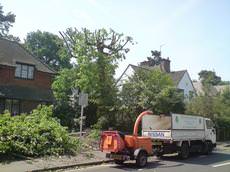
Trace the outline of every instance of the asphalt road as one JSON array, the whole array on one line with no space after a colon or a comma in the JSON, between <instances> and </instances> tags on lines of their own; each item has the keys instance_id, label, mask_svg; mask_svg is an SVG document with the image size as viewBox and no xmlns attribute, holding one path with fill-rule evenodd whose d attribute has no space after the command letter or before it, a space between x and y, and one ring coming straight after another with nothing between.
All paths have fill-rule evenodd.
<instances>
[{"instance_id":1,"label":"asphalt road","mask_svg":"<svg viewBox=\"0 0 230 172\"><path fill-rule=\"evenodd\" d=\"M175 156L169 156L158 159L154 157L149 159L149 163L146 167L142 169L135 167L135 162L128 162L124 164L126 165L121 166L114 164L108 164L97 166L89 167L81 169L75 169L67 171L69 172L117 172L132 171L153 172L207 172L230 172L230 152L214 152L210 155L199 155L201 156L195 155L191 156L189 159L185 160L180 160Z\"/></svg>"}]
</instances>

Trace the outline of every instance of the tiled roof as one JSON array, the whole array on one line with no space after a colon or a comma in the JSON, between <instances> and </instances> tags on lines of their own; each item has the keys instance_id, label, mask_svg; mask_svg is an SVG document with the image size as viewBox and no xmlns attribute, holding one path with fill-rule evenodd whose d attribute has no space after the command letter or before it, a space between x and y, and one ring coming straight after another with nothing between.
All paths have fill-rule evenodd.
<instances>
[{"instance_id":1,"label":"tiled roof","mask_svg":"<svg viewBox=\"0 0 230 172\"><path fill-rule=\"evenodd\" d=\"M230 88L230 85L215 85L217 86L212 86L208 89L211 89L209 90L209 94L213 95L214 96L218 94L218 93L222 93L225 89ZM205 94L203 85L202 84L199 80L198 82L193 82L193 84L197 94L199 95L203 95Z\"/></svg>"},{"instance_id":2,"label":"tiled roof","mask_svg":"<svg viewBox=\"0 0 230 172\"><path fill-rule=\"evenodd\" d=\"M0 65L15 66L16 64L16 62L24 63L28 64L35 65L36 69L43 72L52 73L56 73L55 71L46 64L40 60L41 59L35 57L26 50L23 46L16 42L7 40L2 38L0 38Z\"/></svg>"},{"instance_id":3,"label":"tiled roof","mask_svg":"<svg viewBox=\"0 0 230 172\"><path fill-rule=\"evenodd\" d=\"M17 99L28 100L38 101L53 102L54 100L53 94L51 89L47 89L35 88L19 86L11 85L0 85L0 97L9 98Z\"/></svg>"},{"instance_id":4,"label":"tiled roof","mask_svg":"<svg viewBox=\"0 0 230 172\"><path fill-rule=\"evenodd\" d=\"M176 86L177 85L178 85L181 80L186 72L188 71L186 70L182 70L180 71L174 71L169 73L169 75L170 75L172 79Z\"/></svg>"}]
</instances>

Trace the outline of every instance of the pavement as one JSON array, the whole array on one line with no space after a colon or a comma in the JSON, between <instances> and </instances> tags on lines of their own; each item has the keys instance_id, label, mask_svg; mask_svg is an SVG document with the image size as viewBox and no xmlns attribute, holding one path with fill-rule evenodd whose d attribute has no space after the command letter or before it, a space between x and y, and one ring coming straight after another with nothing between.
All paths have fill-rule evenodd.
<instances>
[{"instance_id":1,"label":"pavement","mask_svg":"<svg viewBox=\"0 0 230 172\"><path fill-rule=\"evenodd\" d=\"M51 157L47 157L34 159L26 160L10 161L6 161L0 162L0 172L22 172L37 171L37 170L53 168L72 166L76 166L84 164L90 164L90 163L94 164L98 162L100 163L101 162L109 160L105 158L105 154L99 151L91 151L89 152L83 152L76 156L69 156Z\"/></svg>"},{"instance_id":2,"label":"pavement","mask_svg":"<svg viewBox=\"0 0 230 172\"><path fill-rule=\"evenodd\" d=\"M180 160L175 156L169 156L158 159L154 157L150 159L148 165L144 168L138 168L135 166L135 162L128 162L123 165L110 164L88 167L89 168L76 169L66 170L63 172L116 172L133 171L154 172L209 172L229 172L230 170L230 153L216 151L209 155L202 155L198 156L192 155L189 159L185 160Z\"/></svg>"}]
</instances>

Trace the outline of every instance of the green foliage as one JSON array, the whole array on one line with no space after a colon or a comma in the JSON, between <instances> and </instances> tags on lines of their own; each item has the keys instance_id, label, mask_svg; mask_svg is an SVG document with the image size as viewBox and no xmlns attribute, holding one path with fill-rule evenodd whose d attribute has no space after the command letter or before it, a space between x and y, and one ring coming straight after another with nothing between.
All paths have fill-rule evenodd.
<instances>
[{"instance_id":1,"label":"green foliage","mask_svg":"<svg viewBox=\"0 0 230 172\"><path fill-rule=\"evenodd\" d=\"M200 71L198 75L199 75L199 79L201 80L203 85L209 84L212 85L217 85L221 83L221 77L217 76L215 72L211 71L203 70L201 71Z\"/></svg>"},{"instance_id":2,"label":"green foliage","mask_svg":"<svg viewBox=\"0 0 230 172\"><path fill-rule=\"evenodd\" d=\"M78 140L69 137L68 133L65 128L62 127L52 116L52 106L41 106L36 109L29 115L23 114L19 116L11 117L9 113L7 113L0 115L0 154L6 154L15 153L24 155L29 156L54 155L62 154L67 153L72 153L76 150L79 149L80 143Z\"/></svg>"},{"instance_id":3,"label":"green foliage","mask_svg":"<svg viewBox=\"0 0 230 172\"><path fill-rule=\"evenodd\" d=\"M216 98L215 107L215 113L216 113L218 117L215 118L215 122L217 127L218 139L221 140L230 140L230 87L228 87Z\"/></svg>"},{"instance_id":4,"label":"green foliage","mask_svg":"<svg viewBox=\"0 0 230 172\"><path fill-rule=\"evenodd\" d=\"M175 106L182 102L183 98L176 90L171 79L167 74L162 72L158 70L154 70L150 71L139 70L133 75L128 82L124 84L121 94L122 101L128 108L130 104L132 108L133 107L138 107L142 109L142 110L146 109L150 109L154 111L153 112L157 114L166 113L168 114Z\"/></svg>"},{"instance_id":5,"label":"green foliage","mask_svg":"<svg viewBox=\"0 0 230 172\"><path fill-rule=\"evenodd\" d=\"M101 130L95 128L91 130L89 135L87 136L90 138L95 140L99 140L100 138Z\"/></svg>"},{"instance_id":6,"label":"green foliage","mask_svg":"<svg viewBox=\"0 0 230 172\"><path fill-rule=\"evenodd\" d=\"M134 75L123 85L120 95L120 104L118 105L120 110L118 111L117 120L119 126L126 126L130 127L135 120L138 114L144 110L148 110L148 109L152 110L156 114L168 114L171 112L183 112L184 108L183 95L176 90L171 79L167 74L162 72L158 70L152 70L150 71L142 69L136 71Z\"/></svg>"},{"instance_id":7,"label":"green foliage","mask_svg":"<svg viewBox=\"0 0 230 172\"><path fill-rule=\"evenodd\" d=\"M39 30L35 31L37 32L32 32L28 33L26 38L25 41L25 47L33 54L42 60L51 67L52 67L57 70L64 68L69 68L71 67L70 60L71 56L69 55L67 50L64 45L64 41L56 35L48 32L42 32Z\"/></svg>"},{"instance_id":8,"label":"green foliage","mask_svg":"<svg viewBox=\"0 0 230 172\"><path fill-rule=\"evenodd\" d=\"M61 124L64 126L68 126L69 130L74 130L78 125L75 120L80 114L79 110L80 109L76 108L75 109L77 102L73 103L75 106L72 105L70 101L70 97L72 94L71 88L75 87L75 83L78 77L78 68L73 68L69 69L66 69L60 70L58 76L57 74L53 83L52 82L52 87L54 95L56 99L56 105L55 103L54 113L56 117L60 119Z\"/></svg>"},{"instance_id":9,"label":"green foliage","mask_svg":"<svg viewBox=\"0 0 230 172\"><path fill-rule=\"evenodd\" d=\"M63 102L68 103L69 99L69 96L72 94L71 89L71 88L75 87L75 83L78 77L78 68L73 68L69 69L64 69L60 71L59 71L58 75L56 75L54 82L52 84L52 88L54 92L54 95L57 101L63 103Z\"/></svg>"},{"instance_id":10,"label":"green foliage","mask_svg":"<svg viewBox=\"0 0 230 172\"><path fill-rule=\"evenodd\" d=\"M224 117L230 118L230 89L228 88L226 88L223 93L218 94L214 96L211 94L210 93L209 89L204 89L204 95L197 96L192 99L186 106L186 113L195 115L199 115L207 117L213 119Z\"/></svg>"},{"instance_id":11,"label":"green foliage","mask_svg":"<svg viewBox=\"0 0 230 172\"><path fill-rule=\"evenodd\" d=\"M199 96L197 96L192 99L186 106L186 114L197 115L199 115L213 119L215 114L214 109L215 98L211 96L203 95Z\"/></svg>"},{"instance_id":12,"label":"green foliage","mask_svg":"<svg viewBox=\"0 0 230 172\"><path fill-rule=\"evenodd\" d=\"M6 36L8 34L10 26L11 28L12 26L12 25L15 21L15 15L10 12L5 15L4 16L3 7L0 3L0 37Z\"/></svg>"},{"instance_id":13,"label":"green foliage","mask_svg":"<svg viewBox=\"0 0 230 172\"><path fill-rule=\"evenodd\" d=\"M227 87L221 94L217 96L215 104L215 113L224 118L228 118L230 122L230 87Z\"/></svg>"}]
</instances>

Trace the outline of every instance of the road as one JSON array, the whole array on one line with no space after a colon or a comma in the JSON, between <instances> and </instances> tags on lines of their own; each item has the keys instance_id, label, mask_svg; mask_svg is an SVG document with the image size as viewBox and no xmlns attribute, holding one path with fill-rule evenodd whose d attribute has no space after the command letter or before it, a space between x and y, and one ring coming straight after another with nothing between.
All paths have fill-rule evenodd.
<instances>
[{"instance_id":1,"label":"road","mask_svg":"<svg viewBox=\"0 0 230 172\"><path fill-rule=\"evenodd\" d=\"M121 166L114 164L109 164L97 166L89 167L81 169L75 169L67 171L65 172L117 172L132 171L153 172L207 172L230 172L230 152L226 153L227 152L215 152L210 155L202 155L198 156L192 155L189 159L185 160L180 160L175 156L171 156L163 157L162 159L158 159L154 157L150 159L148 164L147 167L142 169L135 167L135 162L128 162L124 164L126 165Z\"/></svg>"}]
</instances>

